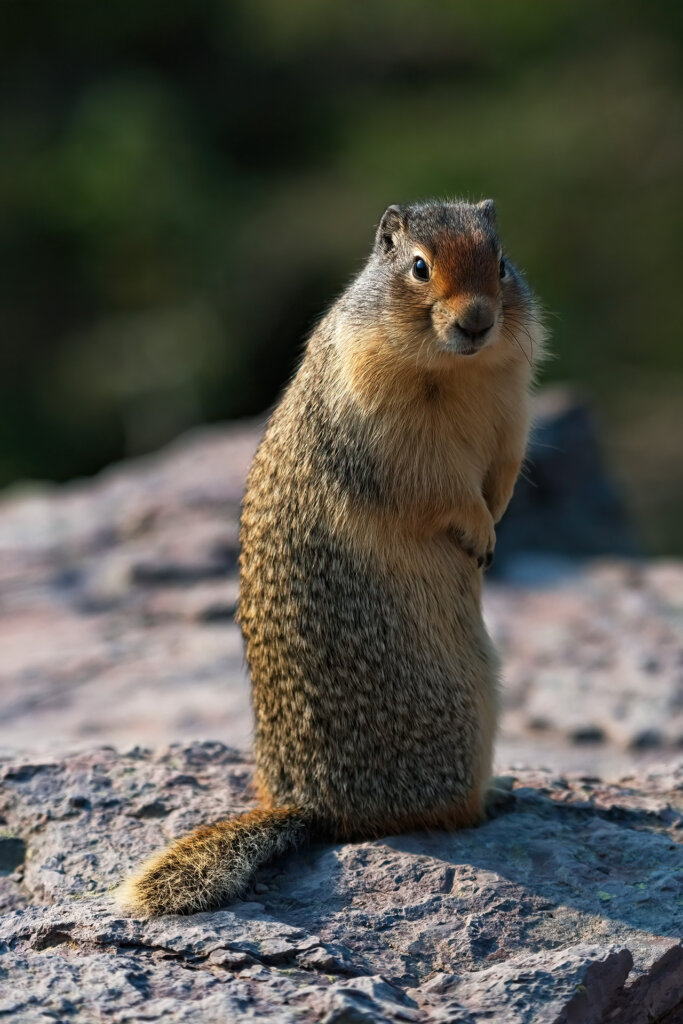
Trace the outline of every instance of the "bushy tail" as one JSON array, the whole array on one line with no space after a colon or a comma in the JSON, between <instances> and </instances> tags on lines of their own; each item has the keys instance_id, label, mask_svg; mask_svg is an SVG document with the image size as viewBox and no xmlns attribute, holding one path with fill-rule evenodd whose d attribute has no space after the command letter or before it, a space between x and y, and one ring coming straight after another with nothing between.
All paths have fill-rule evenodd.
<instances>
[{"instance_id":1,"label":"bushy tail","mask_svg":"<svg viewBox=\"0 0 683 1024\"><path fill-rule=\"evenodd\" d=\"M154 856L142 866L139 872L125 881L115 894L123 910L133 916L146 917L167 914L187 914L219 908L243 893L258 867L301 843L307 836L311 827L311 817L299 808L286 807L254 810L235 818L197 829Z\"/></svg>"}]
</instances>

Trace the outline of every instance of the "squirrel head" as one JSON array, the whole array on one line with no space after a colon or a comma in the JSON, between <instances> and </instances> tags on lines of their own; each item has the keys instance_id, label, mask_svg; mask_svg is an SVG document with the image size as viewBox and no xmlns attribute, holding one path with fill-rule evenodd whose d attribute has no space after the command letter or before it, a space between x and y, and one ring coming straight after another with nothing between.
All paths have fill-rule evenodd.
<instances>
[{"instance_id":1,"label":"squirrel head","mask_svg":"<svg viewBox=\"0 0 683 1024\"><path fill-rule=\"evenodd\" d=\"M422 363L454 365L453 358L476 359L482 352L506 354L513 346L519 359L521 351L529 361L534 357L533 344L536 322L533 298L521 275L503 252L497 232L494 202L490 198L478 203L454 202L432 202L387 208L379 224L372 253L360 279L359 295L365 295L364 306L369 302L388 342Z\"/></svg>"}]
</instances>

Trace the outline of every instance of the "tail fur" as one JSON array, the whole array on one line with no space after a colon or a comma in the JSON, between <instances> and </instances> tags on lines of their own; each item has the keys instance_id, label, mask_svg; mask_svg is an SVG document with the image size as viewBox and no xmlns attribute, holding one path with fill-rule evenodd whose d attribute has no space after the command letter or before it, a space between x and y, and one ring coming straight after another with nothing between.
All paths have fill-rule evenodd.
<instances>
[{"instance_id":1,"label":"tail fur","mask_svg":"<svg viewBox=\"0 0 683 1024\"><path fill-rule=\"evenodd\" d=\"M163 914L187 914L219 908L243 893L259 866L299 845L307 836L311 827L311 816L299 808L257 809L232 819L197 829L154 856L119 887L116 897L123 910L132 916L147 917Z\"/></svg>"}]
</instances>

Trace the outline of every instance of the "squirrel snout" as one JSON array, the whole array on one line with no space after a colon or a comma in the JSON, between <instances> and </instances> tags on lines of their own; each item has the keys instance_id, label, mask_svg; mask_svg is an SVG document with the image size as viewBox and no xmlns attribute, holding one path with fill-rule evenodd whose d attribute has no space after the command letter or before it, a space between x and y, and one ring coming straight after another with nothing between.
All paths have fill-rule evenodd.
<instances>
[{"instance_id":1,"label":"squirrel snout","mask_svg":"<svg viewBox=\"0 0 683 1024\"><path fill-rule=\"evenodd\" d=\"M484 337L494 324L494 317L492 311L487 305L479 301L474 301L458 312L455 321L455 326L469 341L479 341Z\"/></svg>"},{"instance_id":2,"label":"squirrel snout","mask_svg":"<svg viewBox=\"0 0 683 1024\"><path fill-rule=\"evenodd\" d=\"M441 303L436 305L433 312L435 326L449 349L462 354L472 354L480 350L486 343L496 320L494 306L484 299L478 298L458 303Z\"/></svg>"},{"instance_id":3,"label":"squirrel snout","mask_svg":"<svg viewBox=\"0 0 683 1024\"><path fill-rule=\"evenodd\" d=\"M470 341L481 341L493 325L493 321L487 324L483 327L477 330L473 330L464 325L460 321L456 321L455 325L462 334Z\"/></svg>"}]
</instances>

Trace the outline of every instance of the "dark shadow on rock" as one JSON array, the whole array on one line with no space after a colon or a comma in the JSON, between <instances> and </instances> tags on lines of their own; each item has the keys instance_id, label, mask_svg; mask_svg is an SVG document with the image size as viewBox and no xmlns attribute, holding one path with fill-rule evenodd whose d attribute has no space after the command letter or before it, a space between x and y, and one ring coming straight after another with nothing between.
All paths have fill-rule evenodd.
<instances>
[{"instance_id":1,"label":"dark shadow on rock","mask_svg":"<svg viewBox=\"0 0 683 1024\"><path fill-rule=\"evenodd\" d=\"M636 557L642 552L618 489L606 468L602 456L594 416L586 400L565 388L547 389L535 402L535 420L523 473L518 480L512 501L498 528L495 561L491 571L493 577L529 582L547 582L570 571L582 560L606 555Z\"/></svg>"},{"instance_id":2,"label":"dark shadow on rock","mask_svg":"<svg viewBox=\"0 0 683 1024\"><path fill-rule=\"evenodd\" d=\"M260 897L267 912L285 923L323 930L349 904L350 888L375 902L372 929L375 935L394 930L408 910L399 911L402 890L424 910L467 888L469 898L453 912L471 916L479 902L495 901L494 929L484 915L477 925L470 919L468 941L473 960L483 963L503 955L502 931L513 921L508 948L531 928L539 928L553 946L553 929L544 923L557 915L573 920L615 922L617 935L633 930L675 939L683 933L683 848L672 840L666 829L683 822L683 815L666 807L657 811L620 805L598 806L590 798L568 805L534 789L517 789L514 804L480 826L453 833L419 832L388 836L369 843L330 845L316 843L262 870L258 881L277 882ZM421 972L420 956L403 958L403 983L411 983ZM382 919L383 901L388 909Z\"/></svg>"}]
</instances>

